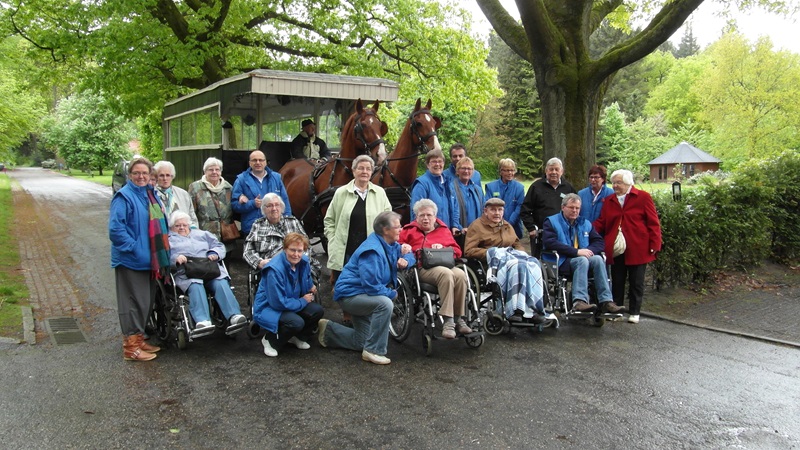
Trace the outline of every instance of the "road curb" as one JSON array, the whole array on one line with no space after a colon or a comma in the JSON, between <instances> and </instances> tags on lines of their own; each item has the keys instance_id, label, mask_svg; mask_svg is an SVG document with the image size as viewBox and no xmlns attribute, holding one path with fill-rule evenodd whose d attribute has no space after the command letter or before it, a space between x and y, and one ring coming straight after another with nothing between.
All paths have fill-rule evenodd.
<instances>
[{"instance_id":1,"label":"road curb","mask_svg":"<svg viewBox=\"0 0 800 450\"><path fill-rule=\"evenodd\" d=\"M800 343L773 338L724 328L701 324L651 313L641 312L642 316L675 323L727 334L777 344L788 346L796 348L800 348Z\"/></svg>"},{"instance_id":2,"label":"road curb","mask_svg":"<svg viewBox=\"0 0 800 450\"><path fill-rule=\"evenodd\" d=\"M36 340L35 325L33 317L32 308L29 306L21 306L22 311L23 333L23 337L25 342L32 345L36 344Z\"/></svg>"}]
</instances>

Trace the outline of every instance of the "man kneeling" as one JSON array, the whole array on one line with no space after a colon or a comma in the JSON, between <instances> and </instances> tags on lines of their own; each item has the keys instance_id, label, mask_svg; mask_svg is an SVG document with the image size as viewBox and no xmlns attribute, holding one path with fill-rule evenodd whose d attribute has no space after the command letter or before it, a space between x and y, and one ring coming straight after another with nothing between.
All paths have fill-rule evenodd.
<instances>
[{"instance_id":1,"label":"man kneeling","mask_svg":"<svg viewBox=\"0 0 800 450\"><path fill-rule=\"evenodd\" d=\"M572 274L572 285L573 311L582 312L594 311L598 306L589 303L588 281L590 270L594 277L595 288L602 313L623 313L627 309L612 302L612 296L608 283L605 261L599 253L604 249L604 240L593 228L592 223L579 216L582 201L577 194L568 194L562 199L561 212L545 219L543 229L543 259L554 262L556 257L548 252L555 250L560 255L558 272L566 277Z\"/></svg>"}]
</instances>

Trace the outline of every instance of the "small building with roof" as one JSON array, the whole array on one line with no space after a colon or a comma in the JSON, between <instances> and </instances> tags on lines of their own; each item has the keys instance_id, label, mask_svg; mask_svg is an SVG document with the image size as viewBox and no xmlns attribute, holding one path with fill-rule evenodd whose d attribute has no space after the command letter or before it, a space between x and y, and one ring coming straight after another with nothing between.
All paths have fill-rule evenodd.
<instances>
[{"instance_id":1,"label":"small building with roof","mask_svg":"<svg viewBox=\"0 0 800 450\"><path fill-rule=\"evenodd\" d=\"M684 141L648 163L650 170L650 181L655 182L669 181L675 179L674 170L677 164L681 164L682 168L683 176L690 177L698 173L709 171L718 171L721 160L699 149Z\"/></svg>"}]
</instances>

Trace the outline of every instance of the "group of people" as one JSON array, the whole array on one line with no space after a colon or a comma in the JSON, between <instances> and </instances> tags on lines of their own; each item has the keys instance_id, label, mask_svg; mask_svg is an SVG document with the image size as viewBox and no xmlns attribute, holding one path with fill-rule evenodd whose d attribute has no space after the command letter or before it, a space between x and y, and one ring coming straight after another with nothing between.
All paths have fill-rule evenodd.
<instances>
[{"instance_id":1,"label":"group of people","mask_svg":"<svg viewBox=\"0 0 800 450\"><path fill-rule=\"evenodd\" d=\"M308 255L309 242L301 223L293 215L280 175L270 169L261 150L250 153L249 168L238 176L233 186L222 178L222 162L213 157L204 162L202 179L190 184L188 192L172 185L176 168L166 160L153 165L142 157L129 164L129 182L112 199L109 225L125 360L150 360L160 348L145 342L144 330L160 270L169 265L180 266L188 256L202 256L214 261L224 258L231 244L224 242L222 230L238 212L245 241L243 259L261 276L253 307L253 320L267 331L262 341L265 355L275 357L287 343L304 350L316 329L321 346L360 350L365 361L388 365L387 344L398 270L413 266L420 249L452 247L454 256L481 259L497 269L506 302L503 312L509 321L543 322L545 316L537 257L555 250L561 255L559 272L573 279L573 309L580 311L624 312L625 285L628 281L629 322L638 323L644 284L644 269L660 249L661 237L657 214L650 195L633 187L632 172L620 169L611 175L612 189L606 186L606 168L594 165L589 172L589 186L577 193L563 178L563 164L555 157L546 163L545 177L534 182L525 194L523 185L515 180L516 166L512 159L501 159L498 179L483 186L481 176L461 143L450 148L450 166L446 169L443 151L433 150L425 154L426 171L411 187L411 223L402 226L383 189L370 181L375 168L371 157L362 155L352 161L353 180L336 190L324 218L333 298L343 309L343 324L324 319L315 282L320 272L320 263ZM474 332L463 319L467 284L463 270L435 267L419 270L420 280L438 286L443 339ZM231 327L245 320L231 291L226 271L209 283L180 276L179 268L175 283L190 296L190 310L198 326L209 326L206 290L213 293ZM297 141L298 157L323 159L330 155L323 141L313 138L314 124L310 121ZM523 224L538 247L530 255L522 249ZM594 274L599 306L589 303L588 274ZM601 252L610 256L612 285L608 286ZM622 254L613 253L618 234L623 233L627 246ZM149 184L151 175L157 181L154 187Z\"/></svg>"}]
</instances>

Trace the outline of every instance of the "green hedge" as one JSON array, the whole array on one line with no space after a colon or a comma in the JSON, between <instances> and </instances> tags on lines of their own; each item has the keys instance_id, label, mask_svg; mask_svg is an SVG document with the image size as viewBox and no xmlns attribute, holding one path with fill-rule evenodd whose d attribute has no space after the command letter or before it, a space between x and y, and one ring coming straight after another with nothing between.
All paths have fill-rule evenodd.
<instances>
[{"instance_id":1,"label":"green hedge","mask_svg":"<svg viewBox=\"0 0 800 450\"><path fill-rule=\"evenodd\" d=\"M742 269L759 264L767 258L783 263L796 262L800 256L800 223L797 212L800 201L800 155L795 151L786 151L777 158L748 164L741 167L728 178L721 180L711 177L701 178L699 186L691 190L684 190L682 201L673 201L670 192L655 193L653 197L661 220L663 239L663 249L654 265L657 285L705 281L710 274L719 269L730 268Z\"/></svg>"}]
</instances>

